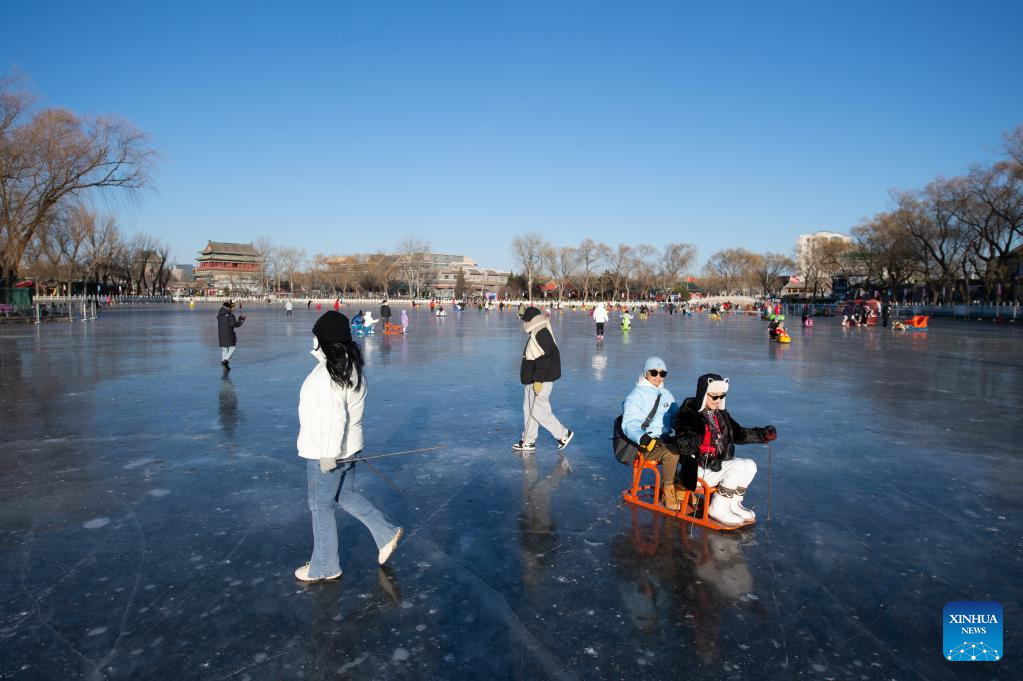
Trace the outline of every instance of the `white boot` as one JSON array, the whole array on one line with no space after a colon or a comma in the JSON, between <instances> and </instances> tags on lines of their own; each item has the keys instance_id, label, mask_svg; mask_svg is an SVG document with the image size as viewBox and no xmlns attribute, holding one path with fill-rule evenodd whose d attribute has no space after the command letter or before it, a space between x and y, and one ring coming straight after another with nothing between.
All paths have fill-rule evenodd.
<instances>
[{"instance_id":1,"label":"white boot","mask_svg":"<svg viewBox=\"0 0 1023 681\"><path fill-rule=\"evenodd\" d=\"M710 518L724 525L739 525L744 523L743 518L737 515L731 510L732 498L724 496L720 492L713 495L709 509L709 514Z\"/></svg>"},{"instance_id":2,"label":"white boot","mask_svg":"<svg viewBox=\"0 0 1023 681\"><path fill-rule=\"evenodd\" d=\"M741 518L745 522L756 520L755 512L745 507L742 503L744 496L745 488L737 488L735 493L731 500L730 509L733 513Z\"/></svg>"}]
</instances>

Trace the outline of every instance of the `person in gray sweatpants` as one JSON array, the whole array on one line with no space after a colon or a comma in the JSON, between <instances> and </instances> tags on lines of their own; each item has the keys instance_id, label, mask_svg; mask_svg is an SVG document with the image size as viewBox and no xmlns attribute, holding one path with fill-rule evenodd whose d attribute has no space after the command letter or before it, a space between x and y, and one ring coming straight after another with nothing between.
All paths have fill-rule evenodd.
<instances>
[{"instance_id":1,"label":"person in gray sweatpants","mask_svg":"<svg viewBox=\"0 0 1023 681\"><path fill-rule=\"evenodd\" d=\"M562 450L568 445L574 434L559 421L553 413L550 403L550 397L554 383L561 376L560 353L547 319L536 307L529 307L522 313L523 331L530 335L523 353L520 369L520 381L524 387L524 399L523 403L524 427L521 438L512 448L518 451L527 452L535 451L535 442L541 425L558 440L558 449Z\"/></svg>"}]
</instances>

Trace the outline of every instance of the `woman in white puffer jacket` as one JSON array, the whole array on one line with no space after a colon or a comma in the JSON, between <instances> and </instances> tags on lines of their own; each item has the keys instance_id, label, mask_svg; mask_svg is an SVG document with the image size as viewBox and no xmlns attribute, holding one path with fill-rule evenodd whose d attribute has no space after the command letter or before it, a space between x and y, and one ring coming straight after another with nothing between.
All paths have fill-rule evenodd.
<instances>
[{"instance_id":1,"label":"woman in white puffer jacket","mask_svg":"<svg viewBox=\"0 0 1023 681\"><path fill-rule=\"evenodd\" d=\"M379 550L378 562L383 565L393 552L402 534L402 528L392 525L373 504L351 487L356 454L363 448L362 423L367 387L363 372L363 361L359 347L352 339L350 321L337 311L328 311L313 325L314 347L312 353L319 361L303 383L300 393L299 413L300 429L297 444L299 456L307 460L308 502L312 517L314 546L311 561L295 570L295 576L302 581L334 579L341 575L335 510L338 506L363 523L370 531Z\"/></svg>"},{"instance_id":2,"label":"woman in white puffer jacket","mask_svg":"<svg viewBox=\"0 0 1023 681\"><path fill-rule=\"evenodd\" d=\"M605 325L609 320L609 315L604 303L600 301L593 311L592 316L596 326L596 334L598 340L603 340L604 335Z\"/></svg>"}]
</instances>

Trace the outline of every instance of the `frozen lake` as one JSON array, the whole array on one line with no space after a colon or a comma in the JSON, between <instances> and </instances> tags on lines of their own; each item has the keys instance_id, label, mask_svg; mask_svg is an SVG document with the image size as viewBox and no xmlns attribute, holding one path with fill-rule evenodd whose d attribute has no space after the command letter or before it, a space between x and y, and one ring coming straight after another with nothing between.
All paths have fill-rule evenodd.
<instances>
[{"instance_id":1,"label":"frozen lake","mask_svg":"<svg viewBox=\"0 0 1023 681\"><path fill-rule=\"evenodd\" d=\"M366 455L444 444L443 451L374 462L386 481L363 466L356 485L407 533L387 568L378 569L373 541L361 524L340 513L342 580L304 585L291 575L312 551L303 464L295 452L298 388L315 361L308 353L315 314L302 304L289 319L280 308L248 308L229 378L222 378L213 304L190 311L178 304L112 309L98 321L0 326L0 678L7 679L621 679L1023 679L1023 537L1023 336L1018 329L937 320L927 333L897 334L881 329L843 329L824 317L808 332L791 323L792 345L768 344L765 323L754 317L637 319L626 338L613 319L599 347L588 315L565 310L551 319L564 365L552 397L555 414L577 434L561 458L543 431L534 457L513 452L522 422L518 363L526 337L514 313L467 311L438 320L422 307L412 312L409 336L372 336L362 340L370 385L365 424ZM728 409L743 426L776 424L769 519L766 445L738 448L761 469L745 502L758 511L758 524L735 533L712 533L619 504L631 472L610 455L610 424L651 353L668 360L667 385L679 400L694 393L697 375L711 370L731 378ZM942 657L942 607L956 600L997 600L1005 609L1005 660L984 664L948 663Z\"/></svg>"}]
</instances>

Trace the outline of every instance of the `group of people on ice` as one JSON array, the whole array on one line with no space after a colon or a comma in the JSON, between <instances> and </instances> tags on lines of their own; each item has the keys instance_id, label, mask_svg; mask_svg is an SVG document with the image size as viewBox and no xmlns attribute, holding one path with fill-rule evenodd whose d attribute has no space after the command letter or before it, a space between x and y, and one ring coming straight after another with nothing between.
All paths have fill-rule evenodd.
<instances>
[{"instance_id":1,"label":"group of people on ice","mask_svg":"<svg viewBox=\"0 0 1023 681\"><path fill-rule=\"evenodd\" d=\"M332 309L321 316L312 328L312 353L317 363L302 384L299 396L298 456L306 461L307 494L313 533L311 558L293 572L303 582L335 579L341 576L336 508L344 509L368 528L378 550L378 563L383 565L396 549L404 532L353 487L353 471L363 447L362 423L367 391L362 354L352 333L374 323L371 313L360 313L352 320ZM649 357L644 365L642 374L623 404L622 429L645 459L659 462L663 469L662 503L669 511L679 511L679 489L695 490L698 478L718 487L709 507L709 516L723 525L738 526L752 521L756 514L741 503L757 471L754 461L734 457L735 445L775 440L775 427L744 428L724 409L730 380L711 373L698 377L696 394L678 405L665 384L667 365L660 357ZM528 336L520 362L520 382L523 386L523 431L513 448L525 454L535 451L541 425L556 439L559 451L567 447L575 434L554 415L550 400L555 382L561 377L560 352L547 317L536 307L528 306L520 313L523 331ZM225 366L235 342L234 331L245 319L234 319L230 300L218 315ZM390 310L384 300L380 318L390 320Z\"/></svg>"},{"instance_id":2,"label":"group of people on ice","mask_svg":"<svg viewBox=\"0 0 1023 681\"><path fill-rule=\"evenodd\" d=\"M637 382L623 403L622 430L646 459L659 462L663 470L661 502L669 511L680 511L680 489L695 490L699 478L717 488L708 510L710 517L723 525L736 526L755 520L755 513L741 503L758 469L752 459L735 458L735 445L771 442L778 436L774 426L747 428L740 425L725 408L730 380L712 372L697 378L696 394L679 404L664 383L668 373L666 363L660 357L649 357ZM524 425L520 440L511 446L524 454L535 450L539 427L543 426L557 441L557 449L563 450L573 438L574 432L562 424L553 413L550 401L554 383L561 377L560 353L547 318L536 307L526 307L522 314L523 331L529 335L520 364L520 381L524 387L523 409Z\"/></svg>"}]
</instances>

